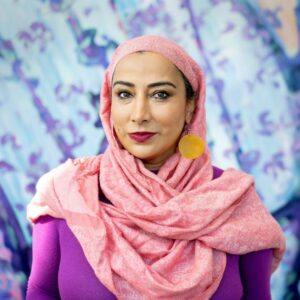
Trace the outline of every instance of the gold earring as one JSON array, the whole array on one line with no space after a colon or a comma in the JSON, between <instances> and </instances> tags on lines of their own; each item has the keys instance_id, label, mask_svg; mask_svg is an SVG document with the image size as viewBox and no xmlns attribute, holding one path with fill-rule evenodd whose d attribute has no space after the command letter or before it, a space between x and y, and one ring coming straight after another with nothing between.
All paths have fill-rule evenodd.
<instances>
[{"instance_id":1,"label":"gold earring","mask_svg":"<svg viewBox=\"0 0 300 300\"><path fill-rule=\"evenodd\" d=\"M189 133L189 125L186 126L188 126L187 133L182 136L179 141L178 145L179 151L183 157L187 158L188 159L195 159L199 157L203 154L205 148L205 144L202 138L195 134L191 133Z\"/></svg>"}]
</instances>

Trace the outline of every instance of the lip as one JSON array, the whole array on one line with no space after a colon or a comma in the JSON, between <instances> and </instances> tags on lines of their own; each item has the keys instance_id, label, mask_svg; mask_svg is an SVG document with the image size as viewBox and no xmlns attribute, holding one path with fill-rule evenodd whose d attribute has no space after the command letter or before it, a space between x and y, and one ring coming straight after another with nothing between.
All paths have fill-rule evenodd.
<instances>
[{"instance_id":1,"label":"lip","mask_svg":"<svg viewBox=\"0 0 300 300\"><path fill-rule=\"evenodd\" d=\"M143 142L149 139L154 135L157 133L149 132L133 132L135 133L130 133L128 134L130 138L138 142Z\"/></svg>"}]
</instances>

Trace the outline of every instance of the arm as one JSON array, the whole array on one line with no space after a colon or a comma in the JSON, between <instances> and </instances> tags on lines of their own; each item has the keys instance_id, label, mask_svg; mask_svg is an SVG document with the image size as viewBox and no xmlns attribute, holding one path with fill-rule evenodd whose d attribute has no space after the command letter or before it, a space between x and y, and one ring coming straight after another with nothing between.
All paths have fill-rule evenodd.
<instances>
[{"instance_id":1,"label":"arm","mask_svg":"<svg viewBox=\"0 0 300 300\"><path fill-rule=\"evenodd\" d=\"M47 300L60 299L58 287L58 270L60 258L60 253L58 229L59 221L49 216L41 216L33 228L33 237L32 260L32 267L28 283L26 299L31 300L39 299L40 300Z\"/></svg>"},{"instance_id":2,"label":"arm","mask_svg":"<svg viewBox=\"0 0 300 300\"><path fill-rule=\"evenodd\" d=\"M240 262L239 264L241 277L243 288L243 300L253 299L260 300L271 300L270 287L271 268L272 262L272 249L266 249L258 251L249 253L240 257Z\"/></svg>"}]
</instances>

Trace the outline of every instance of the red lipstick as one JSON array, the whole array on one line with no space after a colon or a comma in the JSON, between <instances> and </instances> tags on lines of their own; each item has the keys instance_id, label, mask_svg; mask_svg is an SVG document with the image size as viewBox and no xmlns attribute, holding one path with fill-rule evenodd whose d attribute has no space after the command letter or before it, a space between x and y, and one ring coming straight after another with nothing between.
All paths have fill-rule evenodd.
<instances>
[{"instance_id":1,"label":"red lipstick","mask_svg":"<svg viewBox=\"0 0 300 300\"><path fill-rule=\"evenodd\" d=\"M130 133L129 136L131 138L138 142L143 142L147 140L152 137L155 133L151 132L133 132L135 133Z\"/></svg>"}]
</instances>

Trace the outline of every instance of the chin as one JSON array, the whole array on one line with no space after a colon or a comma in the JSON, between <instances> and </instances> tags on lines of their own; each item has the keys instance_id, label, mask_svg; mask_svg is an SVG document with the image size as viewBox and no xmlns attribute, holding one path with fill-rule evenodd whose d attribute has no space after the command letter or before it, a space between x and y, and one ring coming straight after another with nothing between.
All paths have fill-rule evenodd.
<instances>
[{"instance_id":1,"label":"chin","mask_svg":"<svg viewBox=\"0 0 300 300\"><path fill-rule=\"evenodd\" d=\"M139 159L143 161L150 161L155 160L158 156L152 153L147 153L143 152L143 153L137 151L131 152L129 151L132 155Z\"/></svg>"},{"instance_id":2,"label":"chin","mask_svg":"<svg viewBox=\"0 0 300 300\"><path fill-rule=\"evenodd\" d=\"M170 157L174 152L167 154L168 151L156 152L150 151L148 152L144 150L145 151L141 151L141 148L140 151L129 151L132 155L139 159L143 161L143 163L153 164L162 163Z\"/></svg>"},{"instance_id":3,"label":"chin","mask_svg":"<svg viewBox=\"0 0 300 300\"><path fill-rule=\"evenodd\" d=\"M158 147L163 145L158 145L158 143L153 144L135 145L129 144L131 145L124 145L124 147L130 154L146 163L156 163L160 161L164 161L174 153L176 148L174 145L168 147L168 145L165 145L165 147Z\"/></svg>"},{"instance_id":4,"label":"chin","mask_svg":"<svg viewBox=\"0 0 300 300\"><path fill-rule=\"evenodd\" d=\"M141 159L142 160L152 160L158 157L159 155L158 153L154 152L149 149L142 148L138 147L127 147L126 150L131 154L137 158Z\"/></svg>"}]
</instances>

